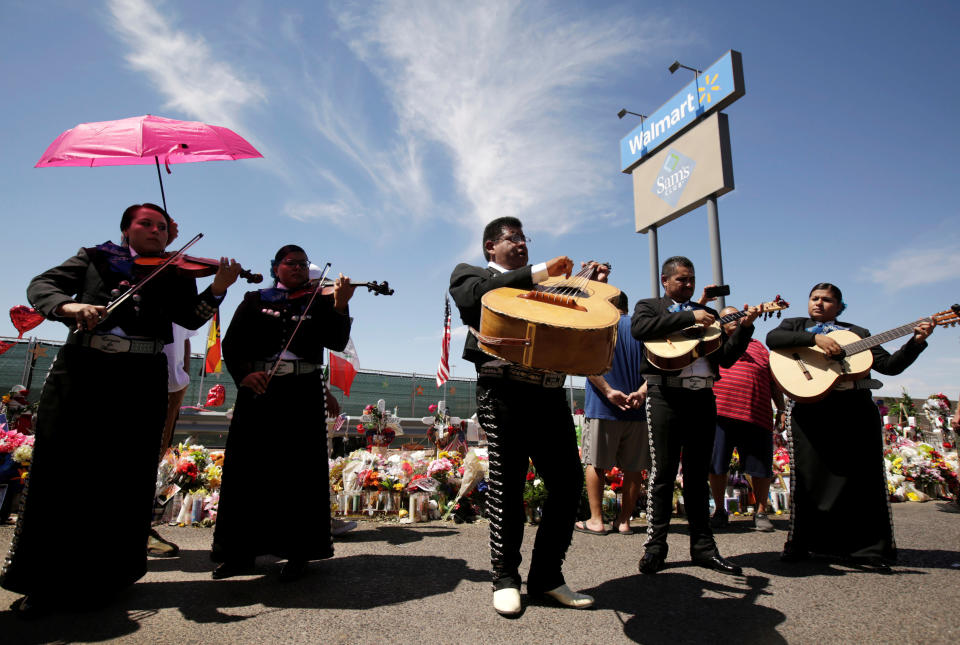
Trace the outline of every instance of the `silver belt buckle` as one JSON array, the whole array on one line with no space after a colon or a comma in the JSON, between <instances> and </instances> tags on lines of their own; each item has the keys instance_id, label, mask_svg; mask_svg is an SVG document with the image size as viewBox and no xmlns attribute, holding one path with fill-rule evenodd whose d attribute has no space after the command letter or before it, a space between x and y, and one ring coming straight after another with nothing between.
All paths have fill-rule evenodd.
<instances>
[{"instance_id":1,"label":"silver belt buckle","mask_svg":"<svg viewBox=\"0 0 960 645\"><path fill-rule=\"evenodd\" d=\"M128 352L132 342L128 339L113 335L95 335L91 337L89 345L92 348L107 353L117 353Z\"/></svg>"},{"instance_id":2,"label":"silver belt buckle","mask_svg":"<svg viewBox=\"0 0 960 645\"><path fill-rule=\"evenodd\" d=\"M281 360L276 362L276 371L274 372L274 376L282 376L292 374L294 371L294 362L285 360Z\"/></svg>"},{"instance_id":3,"label":"silver belt buckle","mask_svg":"<svg viewBox=\"0 0 960 645\"><path fill-rule=\"evenodd\" d=\"M706 386L706 379L702 377L687 377L683 382L683 387L690 390L695 391L702 389Z\"/></svg>"}]
</instances>

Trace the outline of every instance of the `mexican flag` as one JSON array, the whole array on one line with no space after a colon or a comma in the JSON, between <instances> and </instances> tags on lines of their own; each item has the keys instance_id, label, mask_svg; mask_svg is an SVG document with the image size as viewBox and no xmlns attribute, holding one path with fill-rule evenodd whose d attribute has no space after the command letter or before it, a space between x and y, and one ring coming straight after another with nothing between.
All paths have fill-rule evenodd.
<instances>
[{"instance_id":1,"label":"mexican flag","mask_svg":"<svg viewBox=\"0 0 960 645\"><path fill-rule=\"evenodd\" d=\"M358 357L355 346L351 338L342 352L329 351L330 378L330 384L339 388L343 391L345 396L349 397L351 385L360 367Z\"/></svg>"}]
</instances>

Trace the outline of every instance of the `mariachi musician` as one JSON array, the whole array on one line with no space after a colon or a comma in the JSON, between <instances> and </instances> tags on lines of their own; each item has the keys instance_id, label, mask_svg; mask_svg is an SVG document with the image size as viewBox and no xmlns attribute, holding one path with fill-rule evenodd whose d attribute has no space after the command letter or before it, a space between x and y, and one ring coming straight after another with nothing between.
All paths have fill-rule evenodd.
<instances>
[{"instance_id":1,"label":"mariachi musician","mask_svg":"<svg viewBox=\"0 0 960 645\"><path fill-rule=\"evenodd\" d=\"M823 399L812 402L796 402L791 408L788 426L791 452L790 531L781 558L785 562L795 562L808 558L811 552L850 558L867 569L889 574L897 556L884 471L877 462L882 460L882 435L880 414L870 394L870 388L881 386L868 375L859 380L840 382ZM837 320L846 307L840 289L831 283L820 283L813 286L808 298L808 317L788 318L767 334L766 342L771 349L816 346L829 356L842 357L843 349L830 332L844 329L863 339L871 335L867 329ZM926 339L934 329L933 322L925 321L917 325L911 338L892 355L878 345L872 348L873 369L887 375L898 375L910 366L927 346Z\"/></svg>"},{"instance_id":2,"label":"mariachi musician","mask_svg":"<svg viewBox=\"0 0 960 645\"><path fill-rule=\"evenodd\" d=\"M27 595L14 604L19 616L30 617L65 604L100 603L146 573L146 549L156 477L157 457L167 409L167 362L161 348L172 341L172 322L196 330L214 315L228 287L237 279L241 266L222 257L212 284L198 295L195 279L168 266L148 279L138 260L164 252L172 219L160 206L138 203L124 210L120 223L122 242L83 248L74 257L32 279L27 292L30 303L49 319L60 321L73 330L58 353L40 397L35 449L24 501L0 581L4 588ZM110 491L110 529L103 531L81 530L92 514L103 513L92 504L105 489ZM113 463L115 456L96 453L100 444L122 446L123 463ZM143 287L110 311L105 307L138 281Z\"/></svg>"},{"instance_id":3,"label":"mariachi musician","mask_svg":"<svg viewBox=\"0 0 960 645\"><path fill-rule=\"evenodd\" d=\"M535 542L527 582L529 597L547 596L565 607L584 608L593 605L592 597L574 592L565 584L560 566L571 540L583 482L572 415L562 389L566 375L526 368L485 354L472 334L467 335L463 358L475 364L477 371L477 415L489 442L490 485L487 500L490 523L490 539L495 611L507 617L521 613L520 547L523 535L523 489L530 459L549 492ZM488 223L483 232L483 253L489 264L483 268L460 263L452 272L449 290L466 325L479 330L482 296L499 287L529 289L551 276L570 275L574 264L567 256L560 256L543 263L528 265L527 239L517 218L503 217Z\"/></svg>"},{"instance_id":4,"label":"mariachi musician","mask_svg":"<svg viewBox=\"0 0 960 645\"><path fill-rule=\"evenodd\" d=\"M226 447L220 501L211 557L221 564L212 572L215 580L252 572L257 555L271 554L287 560L280 573L281 581L293 581L305 574L308 561L332 557L328 474L322 368L324 347L340 352L348 343L351 326L348 304L355 288L344 275L337 279L329 294L309 284L309 261L303 248L290 244L278 250L270 268L276 284L271 288L248 292L234 314L223 341L224 362L239 389ZM272 463L264 446L278 441L289 448L283 466L283 492L263 484L265 475L280 465Z\"/></svg>"},{"instance_id":5,"label":"mariachi musician","mask_svg":"<svg viewBox=\"0 0 960 645\"><path fill-rule=\"evenodd\" d=\"M640 573L655 574L664 567L667 554L667 535L672 509L673 492L679 464L683 464L683 497L689 524L691 557L696 565L739 576L741 568L722 558L717 549L709 523L709 490L707 484L716 424L716 405L712 385L720 377L718 366L731 367L745 350L754 331L753 322L760 313L759 308L751 307L738 328L729 337L722 331L720 348L706 356L699 357L680 371L662 370L653 365L646 353L640 369L648 384L647 413L653 463L647 513L648 533L644 554L639 563ZM658 340L672 333L694 325L710 326L719 316L715 310L691 301L695 287L695 274L692 262L684 256L673 256L663 263L661 274L665 297L639 300L631 321L631 333L638 341Z\"/></svg>"}]
</instances>

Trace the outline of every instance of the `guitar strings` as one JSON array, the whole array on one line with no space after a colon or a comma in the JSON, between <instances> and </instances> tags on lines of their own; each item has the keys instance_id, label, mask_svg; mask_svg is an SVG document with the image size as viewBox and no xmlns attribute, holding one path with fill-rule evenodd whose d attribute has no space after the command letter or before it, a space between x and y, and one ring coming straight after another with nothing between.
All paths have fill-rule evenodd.
<instances>
[{"instance_id":1,"label":"guitar strings","mask_svg":"<svg viewBox=\"0 0 960 645\"><path fill-rule=\"evenodd\" d=\"M583 268L570 279L563 283L544 289L544 292L558 295L571 297L580 292L586 287L593 272L593 268L589 266Z\"/></svg>"}]
</instances>

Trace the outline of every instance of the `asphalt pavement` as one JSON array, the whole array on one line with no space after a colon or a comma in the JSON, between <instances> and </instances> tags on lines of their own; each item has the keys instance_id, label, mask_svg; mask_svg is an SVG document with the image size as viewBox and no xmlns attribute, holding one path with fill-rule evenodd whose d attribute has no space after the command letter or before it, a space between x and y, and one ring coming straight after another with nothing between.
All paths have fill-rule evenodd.
<instances>
[{"instance_id":1,"label":"asphalt pavement","mask_svg":"<svg viewBox=\"0 0 960 645\"><path fill-rule=\"evenodd\" d=\"M503 619L492 610L486 524L429 523L413 525L368 521L336 541L336 558L311 564L309 576L285 585L278 581L280 561L260 557L257 575L212 581L208 554L212 529L161 527L161 534L182 546L180 558L150 560L148 574L107 608L49 615L33 622L22 621L6 608L18 595L0 589L0 642L12 644L112 642L127 643L483 643L777 643L958 643L960 637L960 514L954 504L931 502L893 504L899 560L892 576L869 572L839 561L817 559L790 565L777 560L786 534L787 519L775 517L776 533L754 532L745 518L716 535L721 554L745 569L742 576L732 577L691 565L685 523L675 520L670 532L668 568L651 577L636 572L645 534L597 536L575 533L564 570L569 586L596 596L596 608L580 611L532 604L517 618ZM524 545L524 569L528 561L536 527L527 527ZM76 531L110 531L110 522L90 521ZM13 526L0 526L0 549L6 550L12 537ZM281 518L250 520L274 522L283 531Z\"/></svg>"}]
</instances>

